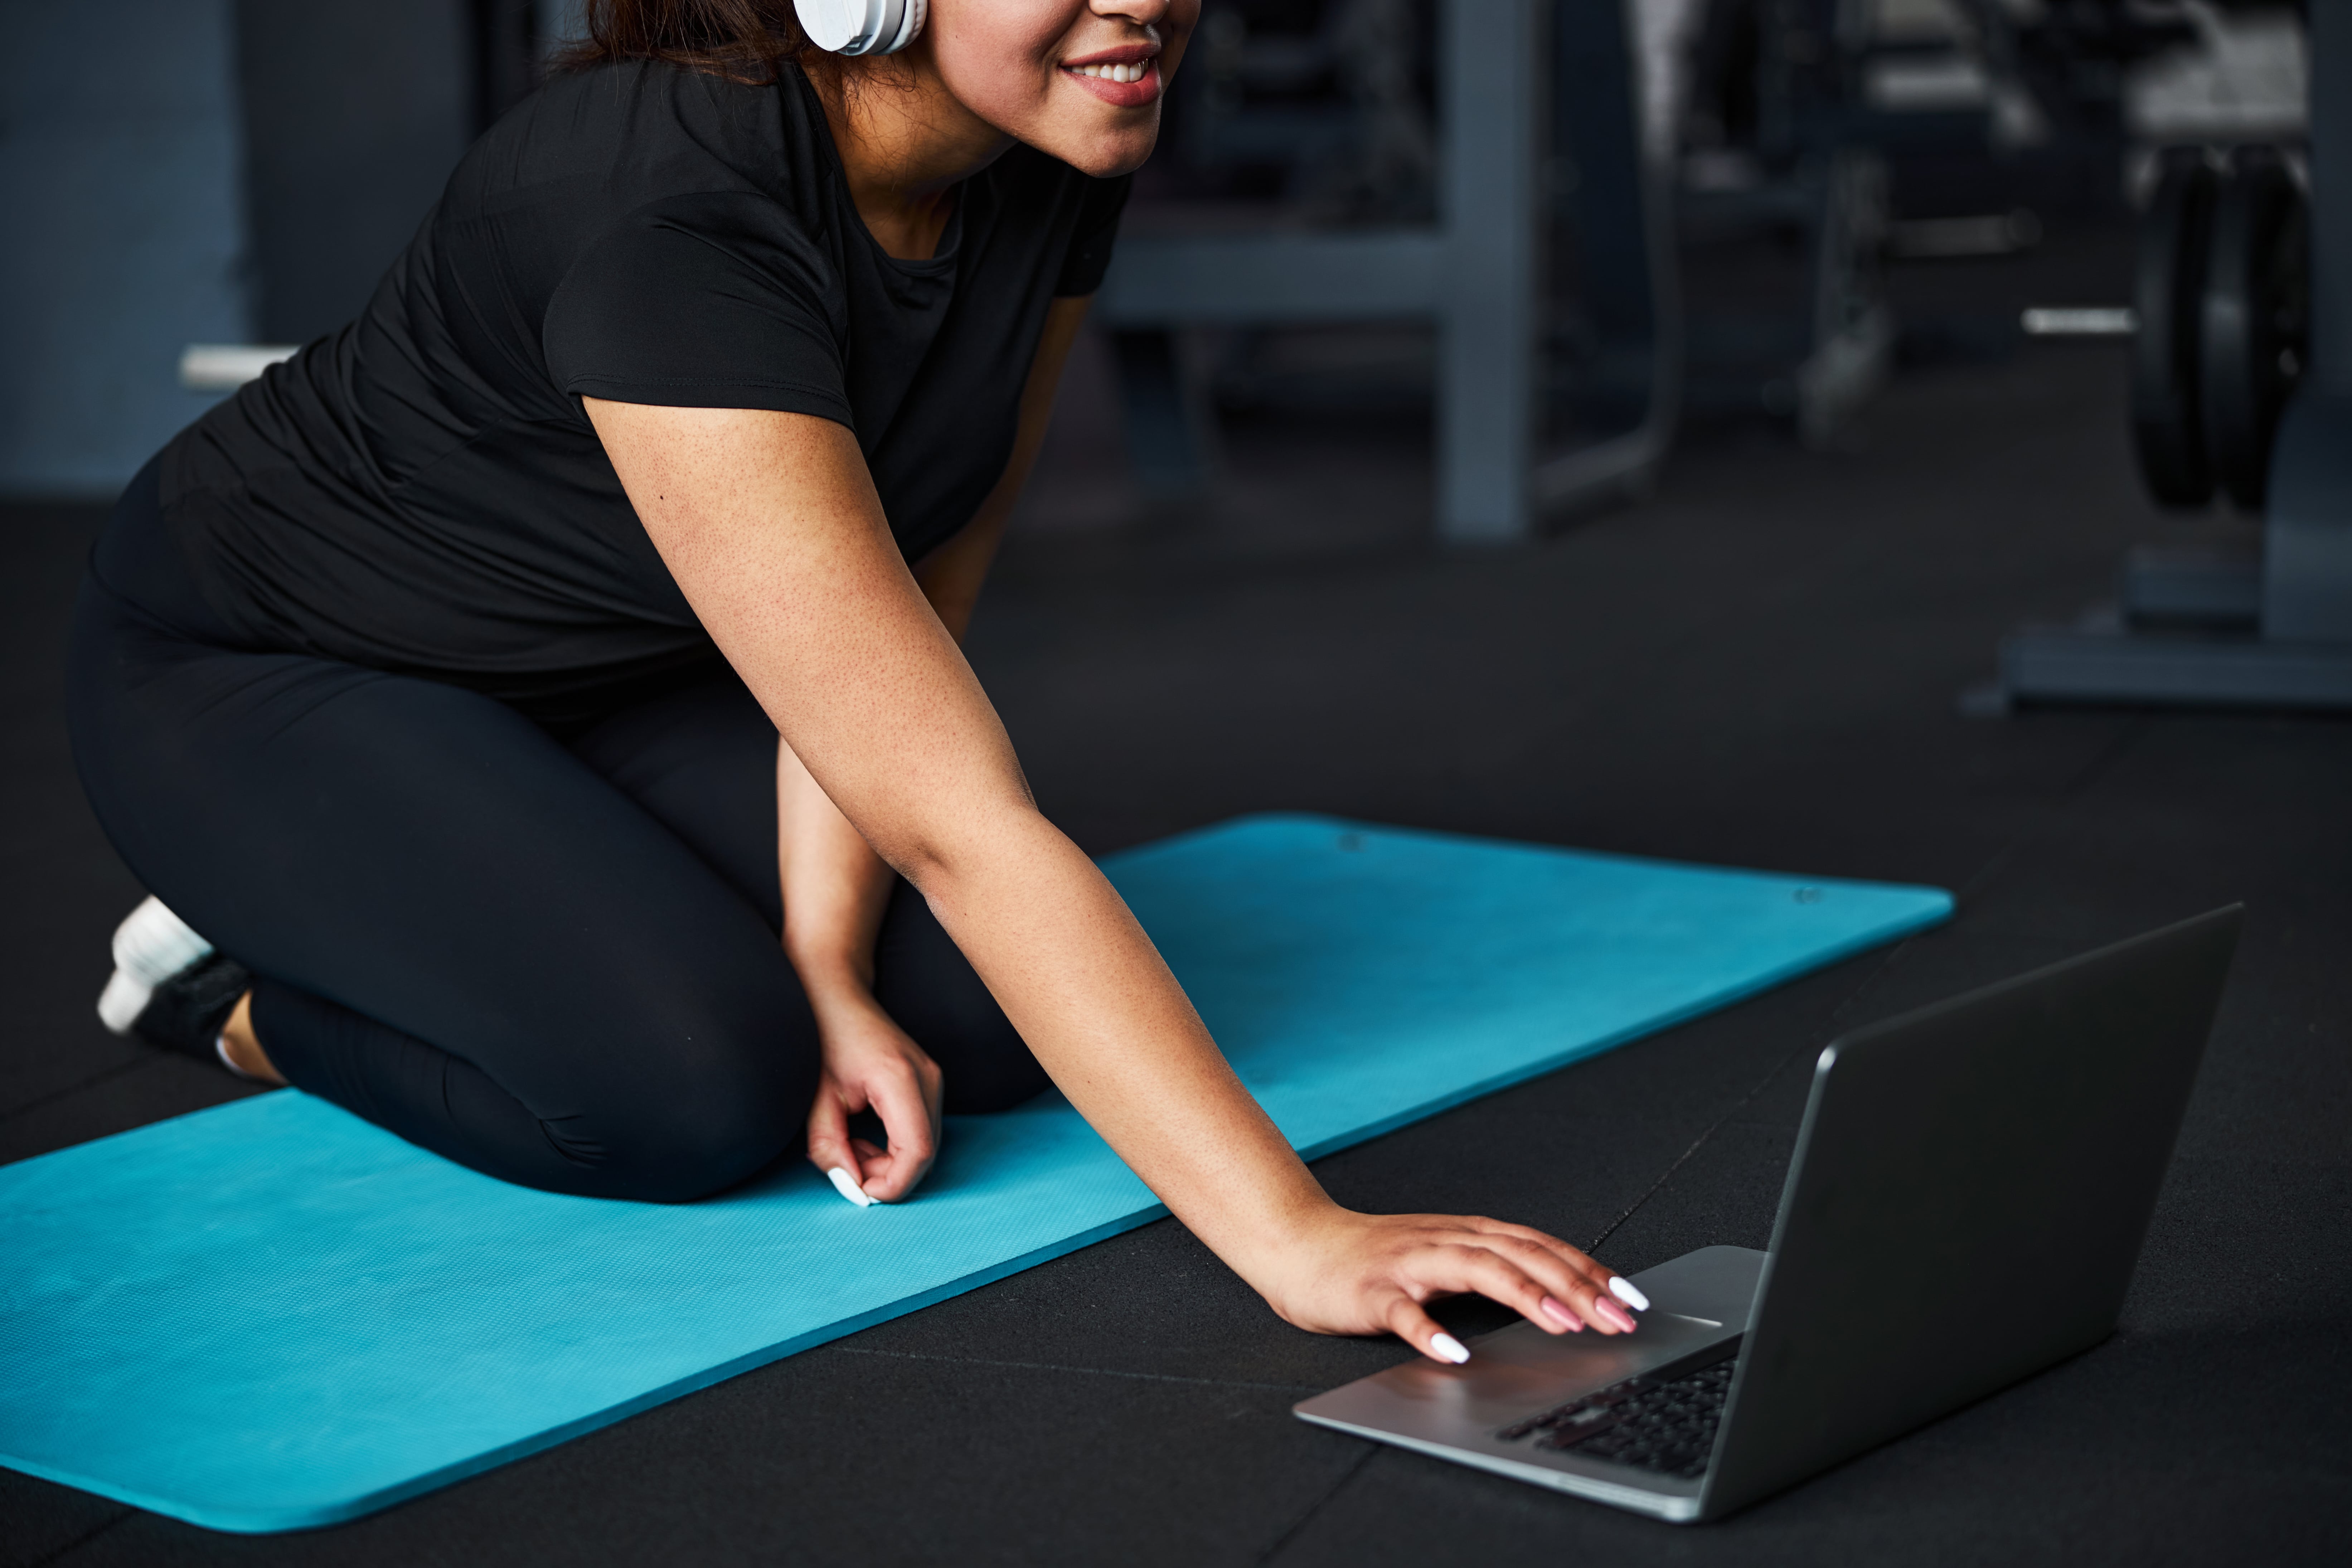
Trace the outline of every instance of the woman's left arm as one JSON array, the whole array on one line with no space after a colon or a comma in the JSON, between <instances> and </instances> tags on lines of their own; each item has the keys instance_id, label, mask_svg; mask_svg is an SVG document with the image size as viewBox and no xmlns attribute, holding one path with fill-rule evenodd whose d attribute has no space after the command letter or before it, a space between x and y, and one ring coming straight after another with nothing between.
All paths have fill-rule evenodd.
<instances>
[{"instance_id":1,"label":"woman's left arm","mask_svg":"<svg viewBox=\"0 0 2352 1568\"><path fill-rule=\"evenodd\" d=\"M874 946L895 875L820 788L788 745L779 740L777 791L785 947L816 1014L824 1067L808 1123L808 1157L823 1170L845 1169L871 1196L888 1201L908 1195L937 1153L943 1084L939 1068L882 1010L874 996ZM1014 443L1005 468L969 524L915 563L916 583L950 634L961 644L1009 517L1042 446L1060 375L1091 300L1084 298L1054 300L1021 396ZM887 1151L848 1137L848 1117L871 1107L887 1132Z\"/></svg>"}]
</instances>

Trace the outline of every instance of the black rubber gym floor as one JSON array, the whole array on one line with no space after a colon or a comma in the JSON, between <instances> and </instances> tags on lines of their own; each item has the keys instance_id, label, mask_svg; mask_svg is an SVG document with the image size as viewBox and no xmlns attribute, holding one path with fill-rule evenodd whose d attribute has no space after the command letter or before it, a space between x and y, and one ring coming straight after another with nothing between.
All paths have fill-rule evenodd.
<instances>
[{"instance_id":1,"label":"black rubber gym floor","mask_svg":"<svg viewBox=\"0 0 2352 1568\"><path fill-rule=\"evenodd\" d=\"M1402 1358L1395 1342L1319 1340L1283 1326L1187 1234L1166 1222L731 1382L351 1526L287 1538L230 1538L0 1471L0 1563L1488 1563L2336 1562L2352 1526L2352 722L2314 717L2054 711L1969 720L1955 705L2007 626L2095 597L2126 542L2222 526L2163 521L2140 501L2123 437L2121 358L2110 350L2025 349L2006 359L1923 366L1895 382L1844 450L1811 455L1741 426L1695 433L1654 500L1519 550L1449 555L1418 542L1430 475L1416 422L1267 417L1234 432L1225 499L1202 516L1087 529L1128 509L1117 465L1093 457L1085 385L977 628L973 650L1050 814L1098 852L1251 809L1288 808L1679 858L1945 884L1962 900L1950 926L1320 1163L1333 1193L1360 1205L1492 1212L1548 1227L1630 1270L1711 1242L1764 1245L1813 1053L1840 1029L2236 899L2251 905L2249 933L2119 1334L2077 1360L1715 1527L1670 1527L1303 1426L1295 1400ZM18 1159L236 1096L227 1077L110 1039L91 1016L111 925L139 895L80 805L57 718L58 633L94 512L17 507L0 521L0 851L8 866L0 965L16 1019L0 1046L0 1160ZM2066 278L2063 246L2041 274L1951 270L1905 286L1975 300L1996 325L2017 278ZM1462 1333L1502 1321L1471 1303L1444 1312ZM2015 1279L2013 1310L2035 1311L2034 1280Z\"/></svg>"}]
</instances>

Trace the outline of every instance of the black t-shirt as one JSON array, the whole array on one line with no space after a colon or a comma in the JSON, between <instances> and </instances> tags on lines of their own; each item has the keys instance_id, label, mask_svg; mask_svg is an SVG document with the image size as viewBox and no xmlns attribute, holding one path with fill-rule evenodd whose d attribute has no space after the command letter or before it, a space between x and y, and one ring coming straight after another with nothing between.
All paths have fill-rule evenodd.
<instances>
[{"instance_id":1,"label":"black t-shirt","mask_svg":"<svg viewBox=\"0 0 2352 1568\"><path fill-rule=\"evenodd\" d=\"M357 321L249 384L174 439L160 468L164 515L205 597L242 642L463 683L553 719L716 655L642 528L582 409L580 395L652 405L766 408L839 420L856 435L902 552L914 560L968 522L1009 458L1021 392L1051 298L1093 293L1106 268L1128 181L1097 181L1023 145L964 182L933 259L887 258L856 215L816 95L798 71L759 88L658 64L629 63L560 77L495 126L461 161L442 199Z\"/></svg>"}]
</instances>

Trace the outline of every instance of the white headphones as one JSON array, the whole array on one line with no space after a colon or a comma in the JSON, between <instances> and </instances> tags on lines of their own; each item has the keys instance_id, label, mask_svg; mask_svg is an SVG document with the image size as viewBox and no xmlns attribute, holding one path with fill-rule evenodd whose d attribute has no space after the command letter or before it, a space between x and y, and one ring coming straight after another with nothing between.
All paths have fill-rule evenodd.
<instances>
[{"instance_id":1,"label":"white headphones","mask_svg":"<svg viewBox=\"0 0 2352 1568\"><path fill-rule=\"evenodd\" d=\"M892 53L906 47L919 35L927 18L928 0L793 0L797 18L812 43L820 49L847 56Z\"/></svg>"}]
</instances>

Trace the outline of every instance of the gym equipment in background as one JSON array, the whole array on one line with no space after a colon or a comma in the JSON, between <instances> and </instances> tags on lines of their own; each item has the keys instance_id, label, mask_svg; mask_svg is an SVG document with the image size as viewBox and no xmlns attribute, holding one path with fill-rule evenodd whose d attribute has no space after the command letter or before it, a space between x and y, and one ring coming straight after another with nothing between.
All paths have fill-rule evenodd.
<instances>
[{"instance_id":1,"label":"gym equipment in background","mask_svg":"<svg viewBox=\"0 0 2352 1568\"><path fill-rule=\"evenodd\" d=\"M1890 374L1896 332L1879 268L1889 212L1885 155L1864 135L1856 96L1866 29L1846 16L1846 0L1709 0L1698 7L1688 49L1688 95L1675 129L1675 227L1685 296L1685 406L1694 414L1766 414L1789 420L1809 446L1832 442Z\"/></svg>"},{"instance_id":2,"label":"gym equipment in background","mask_svg":"<svg viewBox=\"0 0 2352 1568\"><path fill-rule=\"evenodd\" d=\"M2000 712L2021 701L2352 709L2352 16L2337 6L2313 6L2309 16L2311 78L2307 195L2285 150L2256 143L2219 154L2194 148L2165 153L2144 224L2133 310L2092 312L2102 335L2135 333L2131 421L2140 470L2152 497L2168 507L2203 508L2221 499L2263 520L2259 551L2138 549L2126 560L2118 604L2096 607L2071 628L2025 628L2002 642L1997 680L1963 699L1973 711Z\"/></svg>"},{"instance_id":3,"label":"gym equipment in background","mask_svg":"<svg viewBox=\"0 0 2352 1568\"><path fill-rule=\"evenodd\" d=\"M2109 331L2134 331L2131 408L2134 446L2144 482L2154 499L2167 507L2197 508L2210 500L2213 486L2201 434L2199 341L2217 173L2202 149L2171 149L2164 153L2139 237L2133 309L2097 324Z\"/></svg>"},{"instance_id":4,"label":"gym equipment in background","mask_svg":"<svg viewBox=\"0 0 2352 1568\"><path fill-rule=\"evenodd\" d=\"M2242 511L2261 512L2268 481L2267 467L2280 416L2301 374L2308 331L2308 226L2306 200L2280 149L2252 144L2217 154L2194 147L2164 150L2140 237L2132 310L2101 325L2133 334L2132 433L2141 476L2152 498L2167 507L2198 510L2223 495Z\"/></svg>"},{"instance_id":5,"label":"gym equipment in background","mask_svg":"<svg viewBox=\"0 0 2352 1568\"><path fill-rule=\"evenodd\" d=\"M2235 150L2212 205L2204 277L2200 279L2198 345L2199 436L2211 480L2242 510L2258 514L2264 505L2270 458L2281 416L2298 381L2308 345L2309 237L2305 198L2277 148L2256 146Z\"/></svg>"},{"instance_id":6,"label":"gym equipment in background","mask_svg":"<svg viewBox=\"0 0 2352 1568\"><path fill-rule=\"evenodd\" d=\"M939 1164L908 1203L854 1208L792 1151L770 1176L719 1198L675 1206L568 1197L508 1185L430 1155L318 1100L287 1089L0 1168L0 1324L8 1395L0 1401L0 1464L223 1531L282 1531L354 1518L1160 1217L1154 1197L1057 1095L993 1117L953 1118ZM1104 865L1278 1127L1307 1156L1341 1149L1947 919L1953 902L1942 890L1733 871L1290 816L1245 818L1111 857Z\"/></svg>"},{"instance_id":7,"label":"gym equipment in background","mask_svg":"<svg viewBox=\"0 0 2352 1568\"><path fill-rule=\"evenodd\" d=\"M1232 203L1206 212L1133 210L1094 313L1113 333L1134 453L1148 487L1166 496L1198 491L1211 464L1214 428L1198 377L1189 374L1175 335L1197 328L1257 330L1323 323L1421 321L1436 325L1437 531L1451 542L1507 541L1529 536L1541 514L1644 492L1669 447L1679 405L1679 352L1665 196L1643 149L1642 94L1627 0L1438 0L1434 126L1417 106L1416 25L1396 0L1340 0L1322 28L1276 45L1213 6L1199 34L1198 89L1176 106L1175 142L1189 159L1267 164L1307 209L1358 226L1303 226L1300 210L1258 202L1237 226ZM1576 421L1549 447L1546 426L1560 425L1552 391L1559 344L1547 320L1561 305L1547 275L1567 230L1576 238L1576 287L1591 353L1625 390L1614 418Z\"/></svg>"},{"instance_id":8,"label":"gym equipment in background","mask_svg":"<svg viewBox=\"0 0 2352 1568\"><path fill-rule=\"evenodd\" d=\"M2187 21L2126 0L2070 0L2063 5L2013 6L2000 0L1920 0L1896 6L1857 0L1698 0L1688 47L1688 100L1679 119L1676 212L1685 300L1685 409L1693 416L1766 412L1788 417L1809 444L1832 442L1890 374L1899 334L1884 273L1888 263L2001 254L2036 244L2043 215L2109 210L2116 205L2126 145L2125 89L2131 68L2197 37ZM2010 342L2011 331L1929 315L1898 323L1906 348Z\"/></svg>"}]
</instances>

